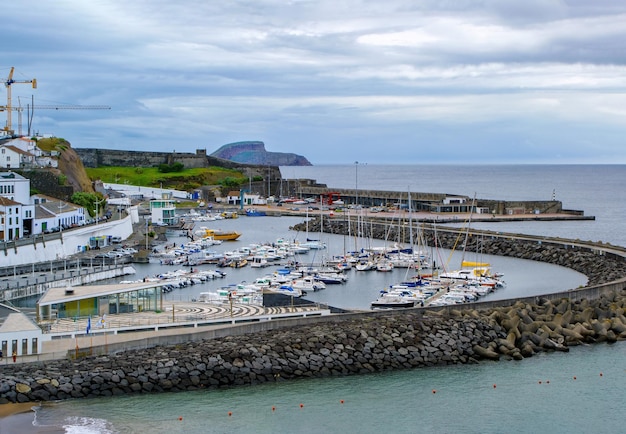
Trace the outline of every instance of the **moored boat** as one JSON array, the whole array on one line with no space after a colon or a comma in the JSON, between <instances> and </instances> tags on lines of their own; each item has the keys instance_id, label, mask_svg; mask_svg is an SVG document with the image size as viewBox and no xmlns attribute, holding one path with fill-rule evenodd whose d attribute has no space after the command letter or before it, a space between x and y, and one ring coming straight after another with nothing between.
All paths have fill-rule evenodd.
<instances>
[{"instance_id":1,"label":"moored boat","mask_svg":"<svg viewBox=\"0 0 626 434\"><path fill-rule=\"evenodd\" d=\"M205 228L205 232L204 237L211 237L215 240L226 241L233 241L238 239L242 234L236 231L225 231Z\"/></svg>"},{"instance_id":2,"label":"moored boat","mask_svg":"<svg viewBox=\"0 0 626 434\"><path fill-rule=\"evenodd\" d=\"M264 211L259 210L251 208L245 210L246 216L251 217L266 216L266 212Z\"/></svg>"},{"instance_id":3,"label":"moored boat","mask_svg":"<svg viewBox=\"0 0 626 434\"><path fill-rule=\"evenodd\" d=\"M411 308L416 306L417 300L410 297L407 297L399 294L395 294L383 293L376 300L371 303L371 309L386 309L407 308Z\"/></svg>"}]
</instances>

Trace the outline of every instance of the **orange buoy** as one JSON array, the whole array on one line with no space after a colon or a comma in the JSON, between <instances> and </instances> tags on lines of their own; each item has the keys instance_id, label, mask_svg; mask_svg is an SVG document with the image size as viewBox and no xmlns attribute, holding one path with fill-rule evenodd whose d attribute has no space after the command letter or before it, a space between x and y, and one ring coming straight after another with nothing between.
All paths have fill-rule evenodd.
<instances>
[{"instance_id":1,"label":"orange buoy","mask_svg":"<svg viewBox=\"0 0 626 434\"><path fill-rule=\"evenodd\" d=\"M575 376L572 378L575 380L578 378Z\"/></svg>"},{"instance_id":2,"label":"orange buoy","mask_svg":"<svg viewBox=\"0 0 626 434\"><path fill-rule=\"evenodd\" d=\"M303 408L304 406L305 405L301 403L299 406L301 407L299 408Z\"/></svg>"},{"instance_id":3,"label":"orange buoy","mask_svg":"<svg viewBox=\"0 0 626 434\"><path fill-rule=\"evenodd\" d=\"M228 416L232 416L232 412L230 410L228 413Z\"/></svg>"},{"instance_id":4,"label":"orange buoy","mask_svg":"<svg viewBox=\"0 0 626 434\"><path fill-rule=\"evenodd\" d=\"M340 401L341 404L344 404L344 400L342 398Z\"/></svg>"},{"instance_id":5,"label":"orange buoy","mask_svg":"<svg viewBox=\"0 0 626 434\"><path fill-rule=\"evenodd\" d=\"M272 411L275 411L276 410L275 406L272 406Z\"/></svg>"},{"instance_id":6,"label":"orange buoy","mask_svg":"<svg viewBox=\"0 0 626 434\"><path fill-rule=\"evenodd\" d=\"M494 390L496 388L496 384L494 382L493 386Z\"/></svg>"},{"instance_id":7,"label":"orange buoy","mask_svg":"<svg viewBox=\"0 0 626 434\"><path fill-rule=\"evenodd\" d=\"M435 388L434 390L433 388L432 393L435 394L436 392Z\"/></svg>"},{"instance_id":8,"label":"orange buoy","mask_svg":"<svg viewBox=\"0 0 626 434\"><path fill-rule=\"evenodd\" d=\"M179 416L178 420L181 421L183 420L183 417L181 416Z\"/></svg>"}]
</instances>

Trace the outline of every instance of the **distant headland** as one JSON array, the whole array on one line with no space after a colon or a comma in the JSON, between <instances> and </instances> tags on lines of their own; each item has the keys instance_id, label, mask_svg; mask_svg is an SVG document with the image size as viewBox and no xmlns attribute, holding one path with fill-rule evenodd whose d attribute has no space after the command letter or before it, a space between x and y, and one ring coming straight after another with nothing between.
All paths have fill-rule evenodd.
<instances>
[{"instance_id":1,"label":"distant headland","mask_svg":"<svg viewBox=\"0 0 626 434\"><path fill-rule=\"evenodd\" d=\"M311 166L312 164L303 156L293 153L271 152L266 151L265 144L261 141L243 141L224 145L210 155L214 157L244 164L261 165L288 166Z\"/></svg>"},{"instance_id":2,"label":"distant headland","mask_svg":"<svg viewBox=\"0 0 626 434\"><path fill-rule=\"evenodd\" d=\"M264 142L258 141L245 141L224 145L211 154L207 154L206 149L196 149L196 153L184 152L136 151L88 148L74 148L86 167L115 166L139 166L150 167L164 163L181 162L188 168L197 167L207 167L211 165L234 168L240 165L273 166L311 166L312 164L303 156L291 153L273 152L266 151Z\"/></svg>"}]
</instances>

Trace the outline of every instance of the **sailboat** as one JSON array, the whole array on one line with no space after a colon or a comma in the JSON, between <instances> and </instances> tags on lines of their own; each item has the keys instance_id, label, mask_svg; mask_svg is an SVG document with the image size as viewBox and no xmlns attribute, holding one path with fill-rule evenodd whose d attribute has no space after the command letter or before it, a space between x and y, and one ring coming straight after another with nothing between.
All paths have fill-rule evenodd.
<instances>
[{"instance_id":1,"label":"sailboat","mask_svg":"<svg viewBox=\"0 0 626 434\"><path fill-rule=\"evenodd\" d=\"M478 292L483 292L479 295L483 295L485 288L487 292L496 288L504 287L505 283L500 279L501 275L497 275L491 271L490 263L478 261L469 261L465 260L465 255L469 239L469 228L471 221L475 200L474 196L470 210L470 214L465 234L465 239L463 243L463 248L461 262L461 268L456 270L444 272L439 274L440 279L449 279L456 283L456 288L462 290L476 292L478 286Z\"/></svg>"},{"instance_id":2,"label":"sailboat","mask_svg":"<svg viewBox=\"0 0 626 434\"><path fill-rule=\"evenodd\" d=\"M320 239L313 239L309 238L309 234L308 223L309 223L308 216L308 208L307 206L306 217L306 240L304 243L300 243L299 245L314 250L325 249L326 247L325 243L321 242L321 236ZM322 215L323 212L320 208L320 231L323 232L323 224Z\"/></svg>"}]
</instances>

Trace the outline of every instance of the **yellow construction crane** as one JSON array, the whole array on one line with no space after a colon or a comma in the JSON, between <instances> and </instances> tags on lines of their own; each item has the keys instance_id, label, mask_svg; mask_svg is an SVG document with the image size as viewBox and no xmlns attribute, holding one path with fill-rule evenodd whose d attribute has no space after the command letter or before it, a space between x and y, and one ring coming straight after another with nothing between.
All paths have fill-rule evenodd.
<instances>
[{"instance_id":1,"label":"yellow construction crane","mask_svg":"<svg viewBox=\"0 0 626 434\"><path fill-rule=\"evenodd\" d=\"M35 89L37 88L37 83L36 79L28 80L14 80L13 77L14 71L14 67L11 67L8 77L5 82L5 86L7 89L7 103L6 107L7 115L7 123L4 130L12 133L12 117L11 119L12 111L12 107L11 86L16 83L25 83L32 84L32 88Z\"/></svg>"},{"instance_id":2,"label":"yellow construction crane","mask_svg":"<svg viewBox=\"0 0 626 434\"><path fill-rule=\"evenodd\" d=\"M21 104L17 107L12 106L11 86L15 83L27 83L32 84L33 89L37 89L37 83L36 79L28 80L17 80L13 79L14 67L11 67L8 77L5 82L5 86L7 89L7 106L0 106L0 111L7 111L7 123L3 130L10 134L14 133L12 126L12 111L18 111L19 127L19 135L22 134L22 129L21 114L23 110ZM27 105L29 113L29 136L30 134L30 123L35 109L42 109L65 110L69 109L73 110L90 109L110 109L110 107L101 105L35 105L33 101L33 105Z\"/></svg>"},{"instance_id":3,"label":"yellow construction crane","mask_svg":"<svg viewBox=\"0 0 626 434\"><path fill-rule=\"evenodd\" d=\"M18 106L14 106L9 109L18 112L18 135L22 136L22 113L26 107L26 110L28 115L28 135L30 135L30 128L35 109L40 110L110 110L111 106L99 105L43 105L27 104L25 108L20 102ZM8 106L0 106L0 112L9 110Z\"/></svg>"}]
</instances>

